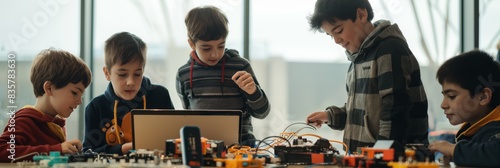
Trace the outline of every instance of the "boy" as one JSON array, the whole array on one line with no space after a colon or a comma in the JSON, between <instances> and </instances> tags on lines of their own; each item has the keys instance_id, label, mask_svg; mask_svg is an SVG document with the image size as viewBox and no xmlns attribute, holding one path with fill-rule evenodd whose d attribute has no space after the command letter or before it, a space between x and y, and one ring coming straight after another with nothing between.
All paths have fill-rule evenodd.
<instances>
[{"instance_id":1,"label":"boy","mask_svg":"<svg viewBox=\"0 0 500 168\"><path fill-rule=\"evenodd\" d=\"M163 86L152 84L147 77L143 77L146 61L146 45L140 38L133 34L126 32L121 32L113 35L105 42L105 66L102 68L106 78L110 82L105 93L93 99L87 106L85 112L85 129L84 150L90 149L95 152L113 154L123 154L132 149L132 132L130 111L133 109L174 109L167 89Z\"/></svg>"},{"instance_id":2,"label":"boy","mask_svg":"<svg viewBox=\"0 0 500 168\"><path fill-rule=\"evenodd\" d=\"M314 112L307 117L307 122L319 127L324 123L337 130L345 130L343 140L348 146L348 153L360 152L357 147L373 146L377 140L395 140L393 145L397 156L403 155L405 143L428 143L428 131L427 100L420 76L419 64L409 48L405 38L396 24L392 24L386 20L381 20L371 23L374 16L370 3L366 0L317 0L313 15L308 19L312 30L324 32L333 38L336 43L346 49L347 58L351 63L347 73L347 85L348 98L346 103L341 107L333 106L327 107L326 111Z\"/></svg>"},{"instance_id":3,"label":"boy","mask_svg":"<svg viewBox=\"0 0 500 168\"><path fill-rule=\"evenodd\" d=\"M72 154L82 150L82 145L79 139L74 139L66 141L65 124L65 120L82 102L82 96L84 91L91 82L91 74L90 70L84 62L70 53L66 51L51 49L47 49L41 51L34 60L31 69L31 74L30 78L36 99L35 106L26 106L11 115L11 125L7 125L3 133L0 137L0 162L10 162L15 159L16 161L23 160L32 160L33 155L29 155L34 152L47 154L53 151L58 151L64 154ZM28 157L20 158L28 155Z\"/></svg>"},{"instance_id":4,"label":"boy","mask_svg":"<svg viewBox=\"0 0 500 168\"><path fill-rule=\"evenodd\" d=\"M500 167L500 161L498 158L500 151L500 69L498 65L489 54L481 51L472 51L458 55L448 60L437 71L436 77L442 86L443 100L441 106L451 125L463 124L456 135L456 144L452 144L446 141L437 141L430 144L429 150L442 152L445 157L451 158L457 166L490 167Z\"/></svg>"},{"instance_id":5,"label":"boy","mask_svg":"<svg viewBox=\"0 0 500 168\"><path fill-rule=\"evenodd\" d=\"M218 8L211 6L193 8L187 15L185 19L188 35L188 42L192 50L189 56L189 61L178 69L177 78L177 91L183 103L184 109L221 109L240 110L243 112L242 119L242 127L241 145L255 146L255 139L251 122L251 117L262 119L268 115L270 108L268 100L263 90L261 89L250 64L247 60L239 56L238 51L225 48L225 44L228 33L228 21L226 17ZM224 142L228 145L236 142Z\"/></svg>"}]
</instances>

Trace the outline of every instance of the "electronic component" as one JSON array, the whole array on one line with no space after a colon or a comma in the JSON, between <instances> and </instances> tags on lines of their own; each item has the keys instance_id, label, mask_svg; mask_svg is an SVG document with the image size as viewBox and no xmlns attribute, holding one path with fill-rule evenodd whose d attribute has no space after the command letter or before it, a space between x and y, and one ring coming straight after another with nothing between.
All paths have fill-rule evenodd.
<instances>
[{"instance_id":1,"label":"electronic component","mask_svg":"<svg viewBox=\"0 0 500 168\"><path fill-rule=\"evenodd\" d=\"M60 156L60 152L58 151L51 151L49 156L43 155L38 155L33 157L33 161L37 163L40 166L46 166L51 167L55 164L64 163L68 163L68 157L66 156Z\"/></svg>"},{"instance_id":2,"label":"electronic component","mask_svg":"<svg viewBox=\"0 0 500 168\"><path fill-rule=\"evenodd\" d=\"M220 140L210 140L206 138L202 137L201 139L202 147L202 154L205 155L212 155L212 157L215 157L220 158L225 157L225 148L224 141ZM181 156L181 152L180 147L181 143L180 139L170 139L165 141L165 156L172 157Z\"/></svg>"},{"instance_id":3,"label":"electronic component","mask_svg":"<svg viewBox=\"0 0 500 168\"><path fill-rule=\"evenodd\" d=\"M201 167L203 162L202 151L201 138L201 134L199 128L195 126L185 126L180 129L181 144L182 160L184 165L187 165L191 167Z\"/></svg>"},{"instance_id":4,"label":"electronic component","mask_svg":"<svg viewBox=\"0 0 500 168\"><path fill-rule=\"evenodd\" d=\"M406 144L405 147L406 148L405 152L405 154L407 150L414 151L413 158L415 160L420 162L424 162L430 160L434 160L435 156L433 152L431 152L428 148L428 144ZM409 155L407 154L406 154L407 156Z\"/></svg>"},{"instance_id":5,"label":"electronic component","mask_svg":"<svg viewBox=\"0 0 500 168\"><path fill-rule=\"evenodd\" d=\"M302 165L319 164L331 164L331 165L340 163L339 151L332 147L328 140L323 138L319 138L312 146L274 146L274 152L280 159L282 164L298 164Z\"/></svg>"},{"instance_id":6,"label":"electronic component","mask_svg":"<svg viewBox=\"0 0 500 168\"><path fill-rule=\"evenodd\" d=\"M261 158L254 158L253 155L248 155L244 154L246 155L235 155L235 158L228 159L230 158L224 159L219 158L213 159L216 161L216 165L217 167L234 168L263 168L265 159Z\"/></svg>"}]
</instances>

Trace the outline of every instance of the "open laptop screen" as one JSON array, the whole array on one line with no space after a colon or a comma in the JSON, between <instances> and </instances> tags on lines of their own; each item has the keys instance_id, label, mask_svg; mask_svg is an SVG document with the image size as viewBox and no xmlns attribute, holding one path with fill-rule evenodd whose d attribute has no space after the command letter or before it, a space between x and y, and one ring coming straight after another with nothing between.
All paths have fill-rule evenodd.
<instances>
[{"instance_id":1,"label":"open laptop screen","mask_svg":"<svg viewBox=\"0 0 500 168\"><path fill-rule=\"evenodd\" d=\"M241 128L241 118L242 112L238 110L184 110L162 109L135 109L131 110L132 122L133 149L147 149L152 150L156 149L163 150L165 149L165 141L168 139L175 139L180 138L179 130L184 126L196 126L200 128L201 136L211 140L223 140L225 145L229 145L240 142Z\"/></svg>"}]
</instances>

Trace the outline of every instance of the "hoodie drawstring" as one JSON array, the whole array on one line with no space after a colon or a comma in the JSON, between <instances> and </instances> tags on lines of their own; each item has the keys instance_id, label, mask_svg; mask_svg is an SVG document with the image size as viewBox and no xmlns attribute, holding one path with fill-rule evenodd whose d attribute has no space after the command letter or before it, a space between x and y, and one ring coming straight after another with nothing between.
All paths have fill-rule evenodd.
<instances>
[{"instance_id":1,"label":"hoodie drawstring","mask_svg":"<svg viewBox=\"0 0 500 168\"><path fill-rule=\"evenodd\" d=\"M193 60L195 60L190 62L190 76L189 80L190 84L190 89L193 96L194 96L193 83L193 78L194 66L194 61L206 67L208 66L207 64L202 62L198 57L195 52L196 51L192 51L190 54L190 55ZM226 59L222 58L221 75L221 83L220 87L221 91L221 94L223 94L222 84L224 83L225 75L225 65Z\"/></svg>"},{"instance_id":2,"label":"hoodie drawstring","mask_svg":"<svg viewBox=\"0 0 500 168\"><path fill-rule=\"evenodd\" d=\"M143 109L146 109L146 98L143 94L142 99L143 97Z\"/></svg>"},{"instance_id":3,"label":"hoodie drawstring","mask_svg":"<svg viewBox=\"0 0 500 168\"><path fill-rule=\"evenodd\" d=\"M113 124L117 126L118 125L117 118L117 112L118 100L115 100L113 112L114 112L114 117L113 122L114 122ZM119 144L122 144L121 139L119 138L120 136L119 131L116 126L115 129L115 134L117 138ZM143 102L143 109L146 109L146 99L145 95L142 96Z\"/></svg>"},{"instance_id":4,"label":"hoodie drawstring","mask_svg":"<svg viewBox=\"0 0 500 168\"><path fill-rule=\"evenodd\" d=\"M116 126L118 125L117 118L117 110L118 100L115 100L114 107L114 120L113 118L114 123L113 123L115 126L115 134L117 141L118 139L118 144L122 144L119 134L118 130Z\"/></svg>"}]
</instances>

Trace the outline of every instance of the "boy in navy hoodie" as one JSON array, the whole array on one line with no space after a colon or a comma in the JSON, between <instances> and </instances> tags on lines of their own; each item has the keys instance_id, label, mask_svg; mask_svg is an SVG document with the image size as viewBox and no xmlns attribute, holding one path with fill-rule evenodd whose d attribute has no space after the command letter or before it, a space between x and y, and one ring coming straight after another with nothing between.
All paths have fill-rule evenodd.
<instances>
[{"instance_id":1,"label":"boy in navy hoodie","mask_svg":"<svg viewBox=\"0 0 500 168\"><path fill-rule=\"evenodd\" d=\"M79 139L66 140L65 123L66 119L82 102L81 98L84 91L91 82L91 74L90 70L84 62L67 51L48 49L40 52L33 62L31 70L30 78L36 98L36 102L34 106L25 106L16 112L9 112L10 118L9 123L0 137L0 162L6 162L27 160L31 160L35 153L48 153L52 151L58 151L64 154L70 154L78 152L82 149L82 145Z\"/></svg>"},{"instance_id":2,"label":"boy in navy hoodie","mask_svg":"<svg viewBox=\"0 0 500 168\"><path fill-rule=\"evenodd\" d=\"M140 38L133 34L126 32L121 32L113 35L105 42L105 65L103 69L106 79L110 82L105 93L93 99L87 106L85 110L85 136L83 146L85 151L89 149L97 153L123 154L132 149L132 141L131 120L130 111L133 109L174 109L167 89L163 86L152 84L149 79L143 76L146 60L146 45Z\"/></svg>"},{"instance_id":3,"label":"boy in navy hoodie","mask_svg":"<svg viewBox=\"0 0 500 168\"><path fill-rule=\"evenodd\" d=\"M456 125L461 124L461 127L457 133L456 138L456 144L452 144L446 141L435 141L428 146L431 151L439 151L446 157L452 158L453 162L458 166L485 167L500 167L500 161L498 158L500 154L500 71L498 63L494 61L490 55L481 51L471 51L459 55L452 58L447 61L438 69L436 77L442 86L443 99L441 106L451 125Z\"/></svg>"}]
</instances>

